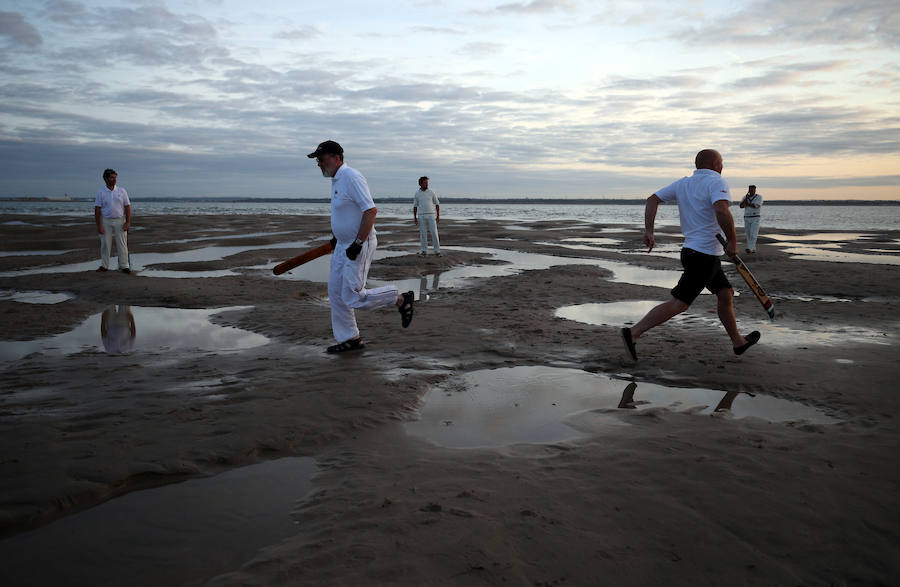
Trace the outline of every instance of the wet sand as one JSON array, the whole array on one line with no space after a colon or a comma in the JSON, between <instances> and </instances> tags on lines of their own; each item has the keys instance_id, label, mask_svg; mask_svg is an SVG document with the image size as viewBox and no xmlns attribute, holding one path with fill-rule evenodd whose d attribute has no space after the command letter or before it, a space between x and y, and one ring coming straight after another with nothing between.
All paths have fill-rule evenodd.
<instances>
[{"instance_id":1,"label":"wet sand","mask_svg":"<svg viewBox=\"0 0 900 587\"><path fill-rule=\"evenodd\" d=\"M414 323L404 330L393 308L356 314L368 349L336 357L322 352L332 342L325 283L271 274L271 267L328 233L328 219L266 216L136 217L129 239L133 256L166 260L129 275L63 268L98 260L92 217L3 217L3 249L42 253L0 256L0 291L68 293L68 301L35 304L0 298L2 341L37 341L71 332L115 305L193 310L229 308L208 318L212 324L269 338L269 342L230 349L160 343L141 349L141 336L153 325L136 322L135 351L109 355L99 342L69 351L38 350L4 363L0 383L0 529L0 553L24 533L127 493L286 456L314 456L319 467L309 494L297 495L296 535L275 542L251 560L234 560L206 579L213 585L336 584L594 584L629 585L892 584L900 572L900 471L897 467L900 273L895 265L811 260L806 239L799 260L763 232L757 254L744 259L774 299L778 320L773 324L730 266L739 326L765 332L761 344L737 358L716 319L713 296L702 296L684 317L647 333L638 343L639 363L626 360L616 327L557 317L557 309L585 304L668 299L667 288L630 283L623 270L678 270L677 259L640 254L640 234L632 227L558 221L523 223L441 221L442 257L418 258L418 235L409 222L379 221L379 249L393 254L374 262L369 280L420 283ZM451 449L407 433L403 423L416 419L429 390L466 394L464 375L492 369L549 366L615 378L623 388L653 384L786 400L817 410L835 423L770 420L654 405L628 409L611 400L574 416L579 434L566 440ZM900 230L841 245L840 252L887 256L900 255ZM174 261L165 255L214 245L245 249L226 258ZM493 251L499 248L535 262L534 269L513 272ZM160 584L163 575L111 576L108 584ZM658 234L663 251L676 251L680 240L673 227ZM152 276L162 270L221 276L200 278ZM176 566L184 553L152 547ZM536 256L568 257L564 264L547 267ZM823 231L767 231L774 235L809 236ZM47 270L20 275L11 272L38 266ZM601 236L610 241L563 241Z\"/></svg>"}]
</instances>

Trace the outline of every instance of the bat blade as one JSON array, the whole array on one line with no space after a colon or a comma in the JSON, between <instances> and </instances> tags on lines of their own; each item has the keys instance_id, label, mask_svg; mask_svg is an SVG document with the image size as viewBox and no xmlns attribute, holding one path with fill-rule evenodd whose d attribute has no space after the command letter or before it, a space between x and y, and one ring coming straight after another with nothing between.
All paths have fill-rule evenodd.
<instances>
[{"instance_id":1,"label":"bat blade","mask_svg":"<svg viewBox=\"0 0 900 587\"><path fill-rule=\"evenodd\" d=\"M324 255L331 253L333 249L330 241L317 247L310 249L299 255L285 261L277 265L273 269L273 274L279 275L288 271L298 266L313 260Z\"/></svg>"},{"instance_id":2,"label":"bat blade","mask_svg":"<svg viewBox=\"0 0 900 587\"><path fill-rule=\"evenodd\" d=\"M749 269L744 263L739 256L735 255L732 259L736 266L738 272L747 284L770 318L774 320L775 316L775 310L771 299L764 289L753 275ZM718 239L724 247L727 243L722 236L717 234Z\"/></svg>"}]
</instances>

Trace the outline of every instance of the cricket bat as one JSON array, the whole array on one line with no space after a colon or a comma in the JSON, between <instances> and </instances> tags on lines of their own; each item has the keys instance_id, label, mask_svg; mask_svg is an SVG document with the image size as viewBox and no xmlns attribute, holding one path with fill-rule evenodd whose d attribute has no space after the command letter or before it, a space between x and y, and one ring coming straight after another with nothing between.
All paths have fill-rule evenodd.
<instances>
[{"instance_id":1,"label":"cricket bat","mask_svg":"<svg viewBox=\"0 0 900 587\"><path fill-rule=\"evenodd\" d=\"M771 319L775 319L775 311L771 299L738 255L730 259L735 263L737 270L747 284ZM717 233L717 238L723 246L728 246L722 235Z\"/></svg>"},{"instance_id":2,"label":"cricket bat","mask_svg":"<svg viewBox=\"0 0 900 587\"><path fill-rule=\"evenodd\" d=\"M331 242L329 241L317 247L310 249L299 255L285 261L277 265L273 269L273 274L279 275L288 271L298 266L313 260L324 255L331 253L333 249Z\"/></svg>"}]
</instances>

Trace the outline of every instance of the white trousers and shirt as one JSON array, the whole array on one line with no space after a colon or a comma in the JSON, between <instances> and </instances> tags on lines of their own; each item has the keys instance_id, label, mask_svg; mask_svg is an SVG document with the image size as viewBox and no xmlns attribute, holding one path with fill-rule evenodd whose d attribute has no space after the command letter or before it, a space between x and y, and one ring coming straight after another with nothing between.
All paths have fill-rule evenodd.
<instances>
[{"instance_id":1,"label":"white trousers and shirt","mask_svg":"<svg viewBox=\"0 0 900 587\"><path fill-rule=\"evenodd\" d=\"M435 254L440 254L440 244L436 219L437 208L439 205L439 201L436 195L431 189L423 190L419 189L414 195L414 199L413 208L417 215L419 226L421 252L427 252L427 237L430 230L432 243Z\"/></svg>"},{"instance_id":2,"label":"white trousers and shirt","mask_svg":"<svg viewBox=\"0 0 900 587\"><path fill-rule=\"evenodd\" d=\"M355 309L371 309L395 304L399 292L397 286L387 286L370 289L365 288L368 273L377 247L377 239L374 225L363 244L360 252L355 260L348 259L345 251L356 239L364 212L375 207L365 178L356 170L344 164L338 170L332 180L331 209L331 221L332 231L337 241L331 260L328 290L330 302L333 334L337 342L341 343L358 337L360 333L355 318Z\"/></svg>"},{"instance_id":3,"label":"white trousers and shirt","mask_svg":"<svg viewBox=\"0 0 900 587\"><path fill-rule=\"evenodd\" d=\"M751 252L755 252L757 239L759 233L760 223L760 215L763 198L758 192L753 197L747 198L747 202L759 207L754 208L748 205L744 208L744 224L747 243L747 247Z\"/></svg>"},{"instance_id":4,"label":"white trousers and shirt","mask_svg":"<svg viewBox=\"0 0 900 587\"><path fill-rule=\"evenodd\" d=\"M116 186L111 190L104 186L97 191L94 204L95 208L100 208L101 216L101 224L105 233L99 235L101 250L101 266L107 269L109 268L112 245L114 240L118 257L118 269L130 268L127 241L127 232L123 228L125 221L125 206L130 207L130 201L126 189Z\"/></svg>"}]
</instances>

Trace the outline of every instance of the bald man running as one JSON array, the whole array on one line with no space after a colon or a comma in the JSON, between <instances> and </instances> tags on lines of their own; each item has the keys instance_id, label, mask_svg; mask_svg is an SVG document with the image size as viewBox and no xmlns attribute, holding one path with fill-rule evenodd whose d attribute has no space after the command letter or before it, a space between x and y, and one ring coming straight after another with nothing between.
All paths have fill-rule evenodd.
<instances>
[{"instance_id":1,"label":"bald man running","mask_svg":"<svg viewBox=\"0 0 900 587\"><path fill-rule=\"evenodd\" d=\"M729 186L721 176L723 165L722 156L715 150L705 149L696 154L694 175L683 178L659 190L647 199L645 207L645 228L643 239L650 253L655 245L654 224L659 204L674 201L678 204L681 229L685 239L681 253L681 261L684 271L676 287L671 290L672 299L653 308L636 324L630 328L622 328L621 333L626 349L633 360L637 360L636 341L648 330L687 310L705 287L717 296L718 316L732 342L733 352L739 356L761 339L757 330L745 336L741 335L736 324L733 302L734 291L722 269L720 259L723 249L715 236L721 232L727 241L727 255L732 258L738 253L734 221L730 211L731 198Z\"/></svg>"}]
</instances>

